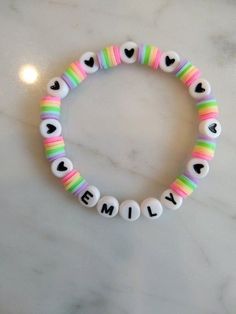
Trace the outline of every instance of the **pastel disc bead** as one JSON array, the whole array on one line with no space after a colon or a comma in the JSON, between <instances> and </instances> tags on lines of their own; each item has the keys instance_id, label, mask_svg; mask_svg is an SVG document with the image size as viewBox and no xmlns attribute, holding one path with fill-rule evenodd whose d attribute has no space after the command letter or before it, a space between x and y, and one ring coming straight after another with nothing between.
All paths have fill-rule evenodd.
<instances>
[{"instance_id":1,"label":"pastel disc bead","mask_svg":"<svg viewBox=\"0 0 236 314\"><path fill-rule=\"evenodd\" d=\"M172 51L167 51L169 52L166 52L161 55L160 64L160 68L165 72L169 73L174 72L179 65L180 63L180 57L176 52Z\"/></svg>"},{"instance_id":2,"label":"pastel disc bead","mask_svg":"<svg viewBox=\"0 0 236 314\"><path fill-rule=\"evenodd\" d=\"M205 178L209 171L209 165L207 161L203 159L197 158L191 158L187 164L187 170L191 177L198 179Z\"/></svg>"},{"instance_id":3,"label":"pastel disc bead","mask_svg":"<svg viewBox=\"0 0 236 314\"><path fill-rule=\"evenodd\" d=\"M53 161L51 165L51 170L54 175L59 178L61 178L63 177L71 171L73 170L73 165L71 161L71 160L66 157L62 157Z\"/></svg>"},{"instance_id":4,"label":"pastel disc bead","mask_svg":"<svg viewBox=\"0 0 236 314\"><path fill-rule=\"evenodd\" d=\"M52 96L60 97L61 99L66 97L69 92L69 88L65 81L60 77L54 77L48 82L47 89L48 94Z\"/></svg>"},{"instance_id":5,"label":"pastel disc bead","mask_svg":"<svg viewBox=\"0 0 236 314\"><path fill-rule=\"evenodd\" d=\"M147 198L142 202L140 208L141 206L141 211L143 215L147 218L152 219L157 219L162 215L163 211L162 205L159 200L158 200L154 198Z\"/></svg>"},{"instance_id":6,"label":"pastel disc bead","mask_svg":"<svg viewBox=\"0 0 236 314\"><path fill-rule=\"evenodd\" d=\"M42 121L41 120L40 127L40 131L41 135L45 138L49 138L56 137L61 135L62 129L61 125L59 121L55 119L46 119Z\"/></svg>"},{"instance_id":7,"label":"pastel disc bead","mask_svg":"<svg viewBox=\"0 0 236 314\"><path fill-rule=\"evenodd\" d=\"M104 196L98 201L97 206L97 210L99 213L101 215L107 218L111 218L117 215L119 208L119 204L116 198L115 198L111 196Z\"/></svg>"},{"instance_id":8,"label":"pastel disc bead","mask_svg":"<svg viewBox=\"0 0 236 314\"><path fill-rule=\"evenodd\" d=\"M203 121L199 124L199 130L200 134L204 135L212 139L218 138L221 133L221 126L220 122L216 119L208 119Z\"/></svg>"},{"instance_id":9,"label":"pastel disc bead","mask_svg":"<svg viewBox=\"0 0 236 314\"><path fill-rule=\"evenodd\" d=\"M80 58L80 62L83 68L86 73L91 74L97 72L99 68L99 64L98 62L96 53L92 52L85 52Z\"/></svg>"},{"instance_id":10,"label":"pastel disc bead","mask_svg":"<svg viewBox=\"0 0 236 314\"><path fill-rule=\"evenodd\" d=\"M87 188L82 191L79 195L79 200L82 205L86 207L94 207L97 203L100 197L100 192L97 187L93 186L94 185L89 185Z\"/></svg>"},{"instance_id":11,"label":"pastel disc bead","mask_svg":"<svg viewBox=\"0 0 236 314\"><path fill-rule=\"evenodd\" d=\"M122 62L129 64L131 64L137 61L138 53L138 46L135 42L129 41L124 43L123 43L120 48L120 57Z\"/></svg>"},{"instance_id":12,"label":"pastel disc bead","mask_svg":"<svg viewBox=\"0 0 236 314\"><path fill-rule=\"evenodd\" d=\"M170 189L168 189L164 191L161 196L161 202L164 207L171 210L176 210L180 208L183 202L183 198L177 194L172 190Z\"/></svg>"},{"instance_id":13,"label":"pastel disc bead","mask_svg":"<svg viewBox=\"0 0 236 314\"><path fill-rule=\"evenodd\" d=\"M194 81L192 85L190 85L189 90L190 95L194 98L196 99L200 99L206 97L204 96L208 96L211 92L211 88L210 83L206 80L202 78L198 79L199 80Z\"/></svg>"},{"instance_id":14,"label":"pastel disc bead","mask_svg":"<svg viewBox=\"0 0 236 314\"><path fill-rule=\"evenodd\" d=\"M140 207L138 203L136 201L132 200L126 200L120 204L119 213L121 217L127 221L133 221L137 220L140 216Z\"/></svg>"}]
</instances>

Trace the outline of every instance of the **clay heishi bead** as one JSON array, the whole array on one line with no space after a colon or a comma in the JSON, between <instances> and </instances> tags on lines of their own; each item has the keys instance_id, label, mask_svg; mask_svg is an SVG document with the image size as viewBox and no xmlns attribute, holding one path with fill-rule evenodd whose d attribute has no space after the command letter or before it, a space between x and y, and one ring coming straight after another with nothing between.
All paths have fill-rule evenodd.
<instances>
[{"instance_id":1,"label":"clay heishi bead","mask_svg":"<svg viewBox=\"0 0 236 314\"><path fill-rule=\"evenodd\" d=\"M178 54L176 52L172 51L170 51L162 53L160 61L160 67L164 72L168 72L169 73L174 72L179 65L180 63L180 58Z\"/></svg>"},{"instance_id":2,"label":"clay heishi bead","mask_svg":"<svg viewBox=\"0 0 236 314\"><path fill-rule=\"evenodd\" d=\"M200 134L204 135L212 139L218 138L221 133L221 125L219 121L215 119L209 119L202 121L199 125L199 130Z\"/></svg>"},{"instance_id":3,"label":"clay heishi bead","mask_svg":"<svg viewBox=\"0 0 236 314\"><path fill-rule=\"evenodd\" d=\"M120 57L122 62L129 64L131 64L137 61L138 51L138 46L135 42L129 41L124 43L123 43L120 48Z\"/></svg>"},{"instance_id":4,"label":"clay heishi bead","mask_svg":"<svg viewBox=\"0 0 236 314\"><path fill-rule=\"evenodd\" d=\"M204 178L208 173L209 171L209 165L207 161L203 159L197 158L192 158L187 164L187 170L191 177L198 179Z\"/></svg>"},{"instance_id":5,"label":"clay heishi bead","mask_svg":"<svg viewBox=\"0 0 236 314\"><path fill-rule=\"evenodd\" d=\"M126 200L120 204L119 213L122 218L128 221L133 221L137 220L140 216L140 207L138 203L136 201L132 200Z\"/></svg>"},{"instance_id":6,"label":"clay heishi bead","mask_svg":"<svg viewBox=\"0 0 236 314\"><path fill-rule=\"evenodd\" d=\"M58 77L53 77L49 82L47 86L47 91L49 95L59 97L62 99L62 98L66 97L69 92L69 88L65 81L62 78Z\"/></svg>"},{"instance_id":7,"label":"clay heishi bead","mask_svg":"<svg viewBox=\"0 0 236 314\"><path fill-rule=\"evenodd\" d=\"M97 203L100 197L100 192L97 187L93 186L94 185L89 185L88 187L79 194L79 200L82 205L86 207L94 207Z\"/></svg>"},{"instance_id":8,"label":"clay heishi bead","mask_svg":"<svg viewBox=\"0 0 236 314\"><path fill-rule=\"evenodd\" d=\"M85 52L80 58L80 62L83 68L86 73L91 74L97 72L99 68L99 64L98 62L96 53L92 52Z\"/></svg>"},{"instance_id":9,"label":"clay heishi bead","mask_svg":"<svg viewBox=\"0 0 236 314\"><path fill-rule=\"evenodd\" d=\"M210 83L206 80L202 78L201 78L197 80L193 82L193 83L189 88L189 92L192 97L196 99L200 99L206 97L204 96L208 96L211 92L211 88Z\"/></svg>"},{"instance_id":10,"label":"clay heishi bead","mask_svg":"<svg viewBox=\"0 0 236 314\"><path fill-rule=\"evenodd\" d=\"M54 175L59 178L61 178L63 177L67 174L73 169L73 165L70 159L69 159L65 157L61 157L53 161L51 165L51 170Z\"/></svg>"},{"instance_id":11,"label":"clay heishi bead","mask_svg":"<svg viewBox=\"0 0 236 314\"><path fill-rule=\"evenodd\" d=\"M180 208L183 202L183 198L170 189L168 189L164 191L161 196L161 202L164 207L171 210L176 210Z\"/></svg>"},{"instance_id":12,"label":"clay heishi bead","mask_svg":"<svg viewBox=\"0 0 236 314\"><path fill-rule=\"evenodd\" d=\"M162 215L163 209L161 204L160 201L154 198L146 198L141 204L141 211L144 216L150 219L156 219L160 217Z\"/></svg>"},{"instance_id":13,"label":"clay heishi bead","mask_svg":"<svg viewBox=\"0 0 236 314\"><path fill-rule=\"evenodd\" d=\"M41 135L45 138L49 138L56 137L61 135L62 129L61 125L59 121L55 119L44 119L40 124L40 131Z\"/></svg>"},{"instance_id":14,"label":"clay heishi bead","mask_svg":"<svg viewBox=\"0 0 236 314\"><path fill-rule=\"evenodd\" d=\"M111 218L117 215L119 208L119 204L116 198L115 198L111 196L104 196L98 201L97 206L98 213L105 217L110 218Z\"/></svg>"}]
</instances>

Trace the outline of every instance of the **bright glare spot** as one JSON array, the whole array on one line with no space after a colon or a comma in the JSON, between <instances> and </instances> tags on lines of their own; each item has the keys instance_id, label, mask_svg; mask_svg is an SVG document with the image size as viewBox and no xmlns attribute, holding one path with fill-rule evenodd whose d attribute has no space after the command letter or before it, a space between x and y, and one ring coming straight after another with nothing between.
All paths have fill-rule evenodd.
<instances>
[{"instance_id":1,"label":"bright glare spot","mask_svg":"<svg viewBox=\"0 0 236 314\"><path fill-rule=\"evenodd\" d=\"M27 65L22 66L19 73L19 76L22 81L27 84L32 84L36 82L38 78L39 73L35 67L35 66L27 64Z\"/></svg>"}]
</instances>

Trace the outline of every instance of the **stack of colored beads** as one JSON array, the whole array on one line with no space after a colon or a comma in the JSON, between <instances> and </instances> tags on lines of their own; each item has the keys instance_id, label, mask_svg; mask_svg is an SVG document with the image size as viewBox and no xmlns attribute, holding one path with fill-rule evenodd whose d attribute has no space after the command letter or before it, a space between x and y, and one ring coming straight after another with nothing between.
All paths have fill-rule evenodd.
<instances>
[{"instance_id":1,"label":"stack of colored beads","mask_svg":"<svg viewBox=\"0 0 236 314\"><path fill-rule=\"evenodd\" d=\"M196 80L200 78L201 74L200 70L195 67L192 63L184 59L181 61L179 65L174 72L174 73L176 76L178 78L188 87Z\"/></svg>"},{"instance_id":2,"label":"stack of colored beads","mask_svg":"<svg viewBox=\"0 0 236 314\"><path fill-rule=\"evenodd\" d=\"M138 63L147 65L151 67L156 70L159 66L160 59L161 57L161 53L160 49L154 46L150 45L145 45L141 44L140 46L139 44L138 57Z\"/></svg>"},{"instance_id":3,"label":"stack of colored beads","mask_svg":"<svg viewBox=\"0 0 236 314\"><path fill-rule=\"evenodd\" d=\"M80 63L81 62L75 61L70 66L64 73L62 76L62 78L67 84L70 89L72 89L78 86L87 76L87 75Z\"/></svg>"},{"instance_id":4,"label":"stack of colored beads","mask_svg":"<svg viewBox=\"0 0 236 314\"><path fill-rule=\"evenodd\" d=\"M197 158L201 158L205 160L211 160L214 156L215 151L216 147L216 143L213 141L209 139L200 138L198 139L197 139L196 143L193 149L192 156Z\"/></svg>"},{"instance_id":5,"label":"stack of colored beads","mask_svg":"<svg viewBox=\"0 0 236 314\"><path fill-rule=\"evenodd\" d=\"M60 110L61 102L59 97L49 96L50 95L43 97L40 104L41 115L40 116L42 120L46 119L50 119L50 118L59 120L60 114Z\"/></svg>"},{"instance_id":6,"label":"stack of colored beads","mask_svg":"<svg viewBox=\"0 0 236 314\"><path fill-rule=\"evenodd\" d=\"M110 46L103 49L99 52L97 54L98 61L101 69L106 69L117 66L118 65L121 63L119 48L118 46L112 45L114 46Z\"/></svg>"},{"instance_id":7,"label":"stack of colored beads","mask_svg":"<svg viewBox=\"0 0 236 314\"><path fill-rule=\"evenodd\" d=\"M195 182L186 175L180 175L170 186L173 191L179 195L184 198L190 195L197 186L196 182Z\"/></svg>"},{"instance_id":8,"label":"stack of colored beads","mask_svg":"<svg viewBox=\"0 0 236 314\"><path fill-rule=\"evenodd\" d=\"M75 195L78 196L80 192L81 192L88 187L88 183L85 180L80 174L79 172L73 169L72 171L71 171L61 179L62 182L66 190L66 191L70 192Z\"/></svg>"},{"instance_id":9,"label":"stack of colored beads","mask_svg":"<svg viewBox=\"0 0 236 314\"><path fill-rule=\"evenodd\" d=\"M218 105L216 100L210 96L211 97L207 97L199 102L196 103L197 109L198 110L199 120L204 120L213 118L217 118L219 114Z\"/></svg>"},{"instance_id":10,"label":"stack of colored beads","mask_svg":"<svg viewBox=\"0 0 236 314\"><path fill-rule=\"evenodd\" d=\"M62 136L60 136L56 137L48 138L44 139L44 144L45 152L47 159L51 161L55 160L60 157L64 157L65 155L65 147L64 140Z\"/></svg>"}]
</instances>

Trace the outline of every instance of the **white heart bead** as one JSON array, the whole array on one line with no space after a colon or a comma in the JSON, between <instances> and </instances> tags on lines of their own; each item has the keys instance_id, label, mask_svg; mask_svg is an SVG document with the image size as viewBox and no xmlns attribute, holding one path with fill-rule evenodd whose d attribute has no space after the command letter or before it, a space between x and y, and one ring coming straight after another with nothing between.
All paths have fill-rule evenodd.
<instances>
[{"instance_id":1,"label":"white heart bead","mask_svg":"<svg viewBox=\"0 0 236 314\"><path fill-rule=\"evenodd\" d=\"M93 52L85 52L80 58L80 62L83 68L86 73L91 74L97 72L99 68L99 65L97 57L95 53Z\"/></svg>"},{"instance_id":2,"label":"white heart bead","mask_svg":"<svg viewBox=\"0 0 236 314\"><path fill-rule=\"evenodd\" d=\"M207 161L199 158L192 158L187 164L187 170L190 175L194 178L198 178L199 179L203 178L208 174L209 170L209 165Z\"/></svg>"},{"instance_id":3,"label":"white heart bead","mask_svg":"<svg viewBox=\"0 0 236 314\"><path fill-rule=\"evenodd\" d=\"M220 122L216 119L206 119L208 120L203 120L199 125L199 132L203 135L205 135L210 138L213 139L218 138L221 133L221 126Z\"/></svg>"},{"instance_id":4,"label":"white heart bead","mask_svg":"<svg viewBox=\"0 0 236 314\"><path fill-rule=\"evenodd\" d=\"M73 165L70 159L69 159L65 157L61 157L53 161L51 165L51 170L54 175L59 178L61 178L63 177L71 171L73 170Z\"/></svg>"},{"instance_id":5,"label":"white heart bead","mask_svg":"<svg viewBox=\"0 0 236 314\"><path fill-rule=\"evenodd\" d=\"M183 202L183 198L176 193L170 189L168 189L164 191L161 196L161 202L164 207L168 209L175 210L179 209L181 206Z\"/></svg>"},{"instance_id":6,"label":"white heart bead","mask_svg":"<svg viewBox=\"0 0 236 314\"><path fill-rule=\"evenodd\" d=\"M89 185L86 189L79 193L79 199L82 205L83 205L86 207L94 207L97 203L100 197L100 191L97 189L98 188L92 185Z\"/></svg>"},{"instance_id":7,"label":"white heart bead","mask_svg":"<svg viewBox=\"0 0 236 314\"><path fill-rule=\"evenodd\" d=\"M120 46L120 55L122 62L129 64L136 62L138 53L138 46L135 42L129 41L124 43Z\"/></svg>"},{"instance_id":8,"label":"white heart bead","mask_svg":"<svg viewBox=\"0 0 236 314\"><path fill-rule=\"evenodd\" d=\"M202 78L201 78L197 80L193 82L193 83L189 88L189 92L192 97L196 99L200 99L210 94L211 92L211 88L210 83L206 80Z\"/></svg>"},{"instance_id":9,"label":"white heart bead","mask_svg":"<svg viewBox=\"0 0 236 314\"><path fill-rule=\"evenodd\" d=\"M49 82L47 86L47 92L52 96L60 97L62 100L62 98L66 97L69 92L69 88L65 81L60 77L53 77Z\"/></svg>"},{"instance_id":10,"label":"white heart bead","mask_svg":"<svg viewBox=\"0 0 236 314\"><path fill-rule=\"evenodd\" d=\"M162 54L160 60L160 68L165 72L171 73L172 72L177 68L180 63L180 57L176 52L172 51L169 51Z\"/></svg>"},{"instance_id":11,"label":"white heart bead","mask_svg":"<svg viewBox=\"0 0 236 314\"><path fill-rule=\"evenodd\" d=\"M111 196L104 196L98 201L97 206L97 211L103 216L109 218L111 218L117 215L119 208L119 204L116 198L115 198Z\"/></svg>"},{"instance_id":12,"label":"white heart bead","mask_svg":"<svg viewBox=\"0 0 236 314\"><path fill-rule=\"evenodd\" d=\"M133 221L137 220L140 216L140 207L138 203L133 200L126 200L120 204L119 213L122 218L128 221Z\"/></svg>"},{"instance_id":13,"label":"white heart bead","mask_svg":"<svg viewBox=\"0 0 236 314\"><path fill-rule=\"evenodd\" d=\"M61 135L62 129L61 125L59 121L55 119L44 119L40 124L40 131L41 135L45 138L49 138L59 136Z\"/></svg>"},{"instance_id":14,"label":"white heart bead","mask_svg":"<svg viewBox=\"0 0 236 314\"><path fill-rule=\"evenodd\" d=\"M154 198L146 198L141 204L141 208L142 214L146 217L150 219L156 219L160 217L162 215L163 209L161 204L160 201Z\"/></svg>"}]
</instances>

